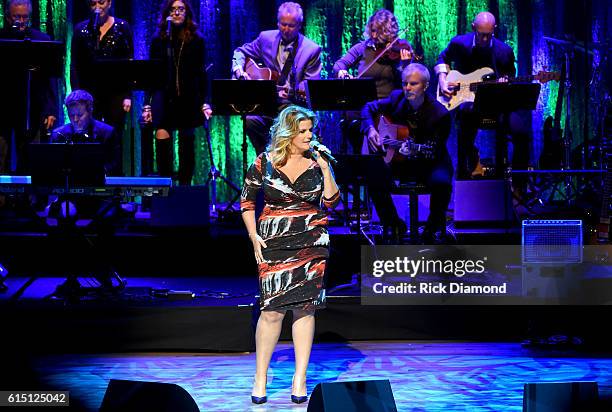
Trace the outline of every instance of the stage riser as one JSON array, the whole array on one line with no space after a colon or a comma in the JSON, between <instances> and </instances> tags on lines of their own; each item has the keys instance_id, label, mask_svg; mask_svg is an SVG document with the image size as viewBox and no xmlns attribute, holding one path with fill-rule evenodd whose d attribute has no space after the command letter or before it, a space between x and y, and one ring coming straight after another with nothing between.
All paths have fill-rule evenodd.
<instances>
[{"instance_id":1,"label":"stage riser","mask_svg":"<svg viewBox=\"0 0 612 412\"><path fill-rule=\"evenodd\" d=\"M104 261L111 264L123 277L154 277L173 276L178 277L245 276L256 276L256 266L252 251L252 245L241 229L223 229L210 227L210 231L197 230L193 231L167 230L148 235L137 235L123 234L116 236L108 247ZM81 273L91 273L92 260L86 252L65 247L67 243L55 240L42 234L27 235L5 235L0 235L0 262L7 267L13 276L63 276L69 266ZM330 258L327 271L330 287L350 282L352 274L360 271L361 246L367 241L361 235L331 235ZM520 244L520 233L514 234L473 232L457 234L458 242L462 244ZM228 256L238 257L231 260Z\"/></svg>"},{"instance_id":2,"label":"stage riser","mask_svg":"<svg viewBox=\"0 0 612 412\"><path fill-rule=\"evenodd\" d=\"M65 306L58 302L37 303L22 302L17 306L0 305L11 326L11 332L2 340L0 347L17 348L35 353L58 352L131 352L136 351L247 352L254 350L254 312L251 306L216 306L162 305L155 307L125 303ZM317 312L315 341L386 340L437 340L520 341L536 334L543 336L564 333L582 337L590 345L606 345L606 329L600 319L610 319L612 311L609 307L485 307L363 306L354 298L331 298L327 309ZM285 318L281 340L291 340L291 315Z\"/></svg>"}]
</instances>

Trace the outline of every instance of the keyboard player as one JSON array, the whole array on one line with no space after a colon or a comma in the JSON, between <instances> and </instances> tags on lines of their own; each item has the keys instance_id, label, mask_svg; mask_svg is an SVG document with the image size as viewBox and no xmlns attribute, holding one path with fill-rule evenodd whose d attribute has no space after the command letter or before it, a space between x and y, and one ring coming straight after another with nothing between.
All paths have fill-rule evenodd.
<instances>
[{"instance_id":1,"label":"keyboard player","mask_svg":"<svg viewBox=\"0 0 612 412\"><path fill-rule=\"evenodd\" d=\"M86 91L82 90L74 90L64 99L70 122L52 131L50 141L53 143L62 143L71 142L75 144L82 143L100 143L104 145L105 158L105 172L106 176L119 176L122 174L121 159L121 145L119 133L111 126L93 118L94 104L92 95Z\"/></svg>"},{"instance_id":2,"label":"keyboard player","mask_svg":"<svg viewBox=\"0 0 612 412\"><path fill-rule=\"evenodd\" d=\"M92 95L85 90L74 90L64 99L70 122L52 131L50 139L50 143L99 143L103 145L105 159L104 164L106 176L119 176L121 172L121 164L120 137L113 127L93 118L94 104ZM118 199L97 198L84 196L79 198L65 199L59 199L50 205L49 215L64 220L63 224L69 226L78 219L92 219L93 230L98 234L97 252L102 255L95 261L102 262L109 258L108 247L112 242L114 231L113 222L120 212L120 204ZM122 288L124 283L109 265L105 264L94 272L94 276L100 283L102 287L110 289Z\"/></svg>"}]
</instances>

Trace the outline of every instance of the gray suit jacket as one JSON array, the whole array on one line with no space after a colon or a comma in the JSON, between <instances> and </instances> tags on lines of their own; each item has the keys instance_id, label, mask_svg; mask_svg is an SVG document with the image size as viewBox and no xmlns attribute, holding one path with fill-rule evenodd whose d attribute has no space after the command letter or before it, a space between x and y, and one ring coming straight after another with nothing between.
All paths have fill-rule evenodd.
<instances>
[{"instance_id":1,"label":"gray suit jacket","mask_svg":"<svg viewBox=\"0 0 612 412\"><path fill-rule=\"evenodd\" d=\"M282 71L277 60L277 53L281 39L280 30L270 30L261 32L257 38L253 41L235 49L233 54L232 73L239 67L243 69L246 57L248 57L255 61L263 63L266 67L280 72ZM292 69L289 75L289 80L291 89L296 88L301 91L305 91L305 81L309 79L319 79L321 70L321 61L320 57L321 47L311 40L307 38L300 33L298 36L298 47Z\"/></svg>"}]
</instances>

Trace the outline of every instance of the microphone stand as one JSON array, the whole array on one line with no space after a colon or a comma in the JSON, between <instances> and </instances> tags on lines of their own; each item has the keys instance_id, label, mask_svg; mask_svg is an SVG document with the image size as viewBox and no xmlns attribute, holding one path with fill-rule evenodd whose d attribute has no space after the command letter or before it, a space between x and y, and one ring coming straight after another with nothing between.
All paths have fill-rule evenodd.
<instances>
[{"instance_id":1,"label":"microphone stand","mask_svg":"<svg viewBox=\"0 0 612 412\"><path fill-rule=\"evenodd\" d=\"M26 135L28 139L32 136L31 126L31 88L33 73L40 69L33 65L28 65L26 72L26 110L25 129ZM17 27L18 35L24 43L28 43L32 41L30 37L30 32L27 27L22 32L19 27ZM19 168L19 165L16 166Z\"/></svg>"},{"instance_id":2,"label":"microphone stand","mask_svg":"<svg viewBox=\"0 0 612 412\"><path fill-rule=\"evenodd\" d=\"M210 183L211 191L211 199L212 213L214 217L218 217L217 190L217 179L221 179L225 183L238 194L240 194L242 190L226 177L222 175L216 167L212 146L209 123L209 119L204 119L204 127L206 138L209 157L210 169L206 185Z\"/></svg>"},{"instance_id":3,"label":"microphone stand","mask_svg":"<svg viewBox=\"0 0 612 412\"><path fill-rule=\"evenodd\" d=\"M166 46L167 68L167 93L171 94L171 86L173 83L173 78L174 52L172 42L172 21L170 15L166 19L167 24L166 35L167 41ZM178 73L175 74L178 76Z\"/></svg>"}]
</instances>

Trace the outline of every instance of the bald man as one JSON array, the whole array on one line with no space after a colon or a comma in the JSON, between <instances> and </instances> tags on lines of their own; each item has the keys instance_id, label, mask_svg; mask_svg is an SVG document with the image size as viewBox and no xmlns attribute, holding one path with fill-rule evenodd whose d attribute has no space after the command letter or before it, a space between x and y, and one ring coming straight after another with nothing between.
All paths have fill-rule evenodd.
<instances>
[{"instance_id":1,"label":"bald man","mask_svg":"<svg viewBox=\"0 0 612 412\"><path fill-rule=\"evenodd\" d=\"M467 74L484 67L488 67L494 70L496 77L502 81L516 75L515 62L515 56L511 47L494 37L496 25L495 17L489 12L481 12L475 18L472 24L472 32L467 34L455 36L440 54L434 70L438 77L438 85L440 92L446 95L451 95L456 84L447 82L446 77L451 67L463 74ZM478 150L474 145L480 119L473 111L473 103L467 102L459 105L457 118L459 123L458 137L457 179L469 179L477 165L479 160ZM523 169L527 167L529 150L528 145L528 133L520 117L514 113L504 119L507 124L514 145L513 158L513 167Z\"/></svg>"}]
</instances>

